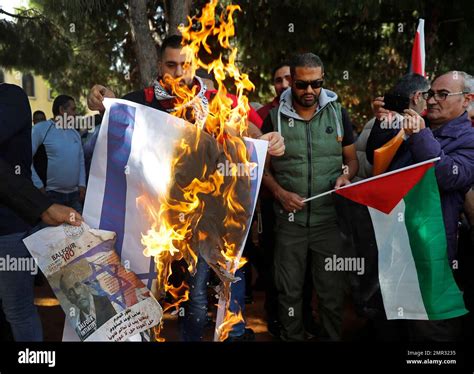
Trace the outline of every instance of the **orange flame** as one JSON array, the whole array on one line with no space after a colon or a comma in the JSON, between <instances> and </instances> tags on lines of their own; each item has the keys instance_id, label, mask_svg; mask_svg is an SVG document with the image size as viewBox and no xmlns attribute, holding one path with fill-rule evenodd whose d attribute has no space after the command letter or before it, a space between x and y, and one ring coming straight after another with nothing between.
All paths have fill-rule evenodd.
<instances>
[{"instance_id":1,"label":"orange flame","mask_svg":"<svg viewBox=\"0 0 474 374\"><path fill-rule=\"evenodd\" d=\"M183 38L183 47L182 52L186 57L184 76L174 79L168 75L162 78L161 84L175 96L175 109L172 114L195 124L196 126L192 137L181 140L177 147L178 152L172 161L171 175L175 175L186 160L193 156L201 144L202 137L211 135L217 142L219 148L228 160L235 164L250 165L246 147L242 137L247 134L247 114L250 108L244 91L255 89L247 75L240 72L236 65L237 49L232 47L230 39L235 35L234 23L232 17L235 10L240 10L239 6L229 5L218 18L215 12L218 0L211 0L203 9L200 17L188 18L189 26L180 28ZM141 197L139 203L145 206L152 222L151 228L141 237L145 256L154 256L157 269L157 287L160 296L170 293L177 301L165 306L165 310L177 308L179 304L187 299L189 291L183 283L178 289L168 284L171 273L171 262L185 258L191 273L195 271L198 251L196 245L209 242L213 243L211 234L205 231L196 229L205 209L204 196L212 196L220 199L226 214L222 223L225 228L217 253L220 257L216 265L225 272L232 274L247 261L239 256L242 236L246 231L249 212L246 206L246 194L238 191L249 191L249 178L241 178L237 175L223 175L217 171L211 171L204 165L195 178L185 186L178 186L175 180L174 188L179 191L179 199L171 193L155 200L145 195ZM199 113L205 109L197 94L200 87L195 85L191 87L183 83L194 76L195 71L200 67L205 69L214 76L218 87L216 94L209 103L208 115L204 122ZM198 57L199 50L204 50L211 55L211 48L208 42L210 38L216 39L223 52L217 59L209 63L204 62ZM222 324L219 328L224 341L233 325L243 320L242 314L235 315L228 311ZM224 82L228 77L234 81L237 104L233 108L233 100L229 97ZM230 287L230 280L224 282L224 289L229 301ZM163 341L159 336L162 326L154 330L158 341ZM227 60L223 53L228 53Z\"/></svg>"},{"instance_id":2,"label":"orange flame","mask_svg":"<svg viewBox=\"0 0 474 374\"><path fill-rule=\"evenodd\" d=\"M238 313L231 312L227 307L225 314L224 320L217 329L218 340L222 342L228 338L233 326L241 322L244 322L244 319L240 309Z\"/></svg>"}]
</instances>

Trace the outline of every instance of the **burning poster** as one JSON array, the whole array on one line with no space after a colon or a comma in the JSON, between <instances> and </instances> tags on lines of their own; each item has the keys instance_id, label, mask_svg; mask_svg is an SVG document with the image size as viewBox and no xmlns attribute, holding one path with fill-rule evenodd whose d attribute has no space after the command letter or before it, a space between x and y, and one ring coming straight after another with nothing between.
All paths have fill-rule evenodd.
<instances>
[{"instance_id":1,"label":"burning poster","mask_svg":"<svg viewBox=\"0 0 474 374\"><path fill-rule=\"evenodd\" d=\"M199 256L204 259L220 278L218 324L226 325L226 329L216 329L216 340L223 340L227 329L241 317L224 316L224 310L229 310L230 284L239 280L234 275L236 270L245 263L241 255L249 231L262 176L268 142L246 138L250 134L247 118L250 107L245 93L255 88L247 74L241 73L236 65L238 51L228 40L235 35L232 15L240 7L229 4L219 17L216 13L217 0L213 0L203 7L200 18L193 17L187 27L180 28L183 39L181 54L186 56L183 75L175 77L166 74L153 83L156 100L172 99L172 104L167 113L124 100L104 100L106 109L94 153L84 211L84 218L91 226L117 232L117 251L124 265L135 271L160 300L166 293L175 299L170 305L163 304L165 311L187 299L187 286L184 282L179 286L171 285L172 264L178 260L185 260L189 272L194 275ZM214 78L218 88L212 92L195 76L198 68L206 69ZM211 41L219 49L218 58L212 61ZM200 52L204 52L206 62L199 57ZM155 336L159 336L159 329L155 329Z\"/></svg>"},{"instance_id":2,"label":"burning poster","mask_svg":"<svg viewBox=\"0 0 474 374\"><path fill-rule=\"evenodd\" d=\"M262 176L267 147L266 141L245 138L242 143L249 158L249 164L235 165L224 157L215 140L202 132L197 138L196 127L181 119L139 104L119 99L107 99L104 103L106 110L94 153L83 216L89 226L118 233L115 248L124 266L134 272L155 294L161 294L166 285L157 284L166 276L157 277L159 270L154 260L154 254L143 250L147 247L142 242L145 237L154 240L151 246L166 249L162 253L173 259L179 259L179 253L197 254L193 251L184 252L182 246L195 244L203 256L224 278L233 276L225 269L226 259L216 245L225 236L223 224L226 214L222 207L222 197L213 196L212 190L219 181L219 187L230 182L232 176L241 175L239 197L245 205L242 219L249 223L253 213ZM181 203L189 211L195 207L191 214L167 208L166 214L168 226L159 217L161 207L169 207L172 201ZM194 181L193 187L200 188L202 192L193 196L201 198L201 203L193 202L189 194L186 199L178 186L186 186ZM180 158L180 162L176 164L176 154L182 152L184 145L190 143L190 156ZM237 251L243 247L250 223L239 234ZM74 331L66 323L63 340L76 340ZM158 233L167 233L164 237L148 231L152 228ZM169 230L172 225L181 229ZM161 204L165 197L168 204ZM211 181L204 184L212 176ZM194 239L189 236L194 233Z\"/></svg>"},{"instance_id":3,"label":"burning poster","mask_svg":"<svg viewBox=\"0 0 474 374\"><path fill-rule=\"evenodd\" d=\"M46 228L24 239L25 244L40 268L46 276L66 315L66 319L81 341L122 341L146 331L160 323L163 313L160 305L134 273L124 268L114 248L116 236L114 232L91 229L85 224L79 227L67 225Z\"/></svg>"}]
</instances>

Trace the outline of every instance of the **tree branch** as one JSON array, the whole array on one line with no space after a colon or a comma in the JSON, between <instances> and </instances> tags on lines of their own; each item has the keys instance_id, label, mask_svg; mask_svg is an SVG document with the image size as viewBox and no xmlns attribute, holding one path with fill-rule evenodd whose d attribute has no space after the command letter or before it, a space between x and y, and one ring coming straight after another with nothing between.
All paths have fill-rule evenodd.
<instances>
[{"instance_id":1,"label":"tree branch","mask_svg":"<svg viewBox=\"0 0 474 374\"><path fill-rule=\"evenodd\" d=\"M24 16L20 14L13 14L6 11L0 8L0 14L4 14L14 18L23 19L38 19L41 17L37 16L32 16L34 17L28 16ZM31 11L31 9L23 12L21 13L24 13L30 11Z\"/></svg>"},{"instance_id":2,"label":"tree branch","mask_svg":"<svg viewBox=\"0 0 474 374\"><path fill-rule=\"evenodd\" d=\"M147 15L147 0L134 0L129 3L129 19L134 47L140 72L141 84L144 87L148 86L157 75L157 53L155 44L151 36Z\"/></svg>"}]
</instances>

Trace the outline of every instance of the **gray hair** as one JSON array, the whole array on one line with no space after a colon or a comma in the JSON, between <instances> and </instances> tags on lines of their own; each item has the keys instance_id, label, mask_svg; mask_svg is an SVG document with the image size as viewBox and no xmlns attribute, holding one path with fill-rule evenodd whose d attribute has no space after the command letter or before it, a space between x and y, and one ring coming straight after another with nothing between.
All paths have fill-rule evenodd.
<instances>
[{"instance_id":1,"label":"gray hair","mask_svg":"<svg viewBox=\"0 0 474 374\"><path fill-rule=\"evenodd\" d=\"M394 87L390 91L391 94L400 96L405 97L409 97L413 94L419 91L423 92L429 90L430 86L430 81L421 75L414 73L409 73L400 78Z\"/></svg>"},{"instance_id":2,"label":"gray hair","mask_svg":"<svg viewBox=\"0 0 474 374\"><path fill-rule=\"evenodd\" d=\"M450 74L452 75L454 80L458 80L460 76L463 80L462 83L462 91L466 93L473 93L474 91L474 81L473 77L469 74L463 71L458 71L454 70L443 74L439 76L434 80L436 80L440 77L445 75Z\"/></svg>"},{"instance_id":3,"label":"gray hair","mask_svg":"<svg viewBox=\"0 0 474 374\"><path fill-rule=\"evenodd\" d=\"M474 80L473 76L465 72L461 72L457 72L463 77L463 92L473 93L474 91Z\"/></svg>"}]
</instances>

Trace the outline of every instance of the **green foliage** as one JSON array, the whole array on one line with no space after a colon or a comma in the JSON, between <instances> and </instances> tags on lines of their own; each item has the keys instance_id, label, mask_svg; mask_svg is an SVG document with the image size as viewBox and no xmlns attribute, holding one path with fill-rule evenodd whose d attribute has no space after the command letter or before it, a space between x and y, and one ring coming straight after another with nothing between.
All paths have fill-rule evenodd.
<instances>
[{"instance_id":1,"label":"green foliage","mask_svg":"<svg viewBox=\"0 0 474 374\"><path fill-rule=\"evenodd\" d=\"M414 35L420 17L425 19L426 55L426 71L430 76L452 69L474 72L474 35L469 28L470 1L445 2L430 0L367 0L363 2L347 0L234 0L243 10L237 14L235 43L239 48L239 61L242 71L249 73L257 89L250 94L251 101L268 102L273 95L271 87L271 71L275 64L297 52L310 51L320 55L325 65L326 87L335 91L349 111L355 124L360 128L372 114L370 104L373 98L384 93L402 75L407 72ZM139 78L128 18L128 2L112 0L34 0L30 3L33 9L21 14L30 18L20 18L13 22L0 20L0 66L23 70L32 70L49 80L56 92L68 93L77 97L84 95L94 83L108 84L120 95L139 87ZM148 1L149 19L153 26L152 33L158 44L166 33L166 0ZM192 15L197 13L208 0L193 0ZM221 9L232 1L221 0ZM213 51L213 58L220 53L217 49Z\"/></svg>"},{"instance_id":2,"label":"green foliage","mask_svg":"<svg viewBox=\"0 0 474 374\"><path fill-rule=\"evenodd\" d=\"M26 68L30 68L35 67L35 71L41 74L45 74L53 67L63 68L71 57L71 51L67 44L67 39L64 38L59 29L40 13L36 11L30 11L21 13L24 18L19 18L15 24L4 19L0 20L0 62L3 67ZM57 47L45 53L46 45L57 46ZM39 43L38 38L44 39L48 44Z\"/></svg>"},{"instance_id":3,"label":"green foliage","mask_svg":"<svg viewBox=\"0 0 474 374\"><path fill-rule=\"evenodd\" d=\"M271 90L271 69L280 62L287 59L294 53L310 51L319 55L325 64L326 86L337 92L344 105L349 111L355 124L360 128L372 115L370 104L373 98L384 93L402 75L407 72L415 33L419 18L425 18L426 54L426 71L430 75L453 69L473 72L474 45L472 32L469 32L468 9L473 9L469 1L449 2L419 1L358 1L282 0L278 1L260 0L237 0L243 11L238 17L237 33L242 51L242 64L250 69L250 75L257 88L251 100L269 100L273 94Z\"/></svg>"},{"instance_id":4,"label":"green foliage","mask_svg":"<svg viewBox=\"0 0 474 374\"><path fill-rule=\"evenodd\" d=\"M115 0L94 0L90 1L80 0L71 1L61 0L31 0L30 5L33 9L22 14L33 18L18 18L13 22L0 20L0 66L22 70L31 70L45 77L56 92L67 93L76 97L84 96L93 84L98 83L109 85L119 96L139 87L139 74L136 67L135 53L131 39L130 28L128 21L128 8L126 2ZM162 35L164 31L164 19L156 16L161 1L150 1L150 21L155 25L157 34Z\"/></svg>"}]
</instances>

